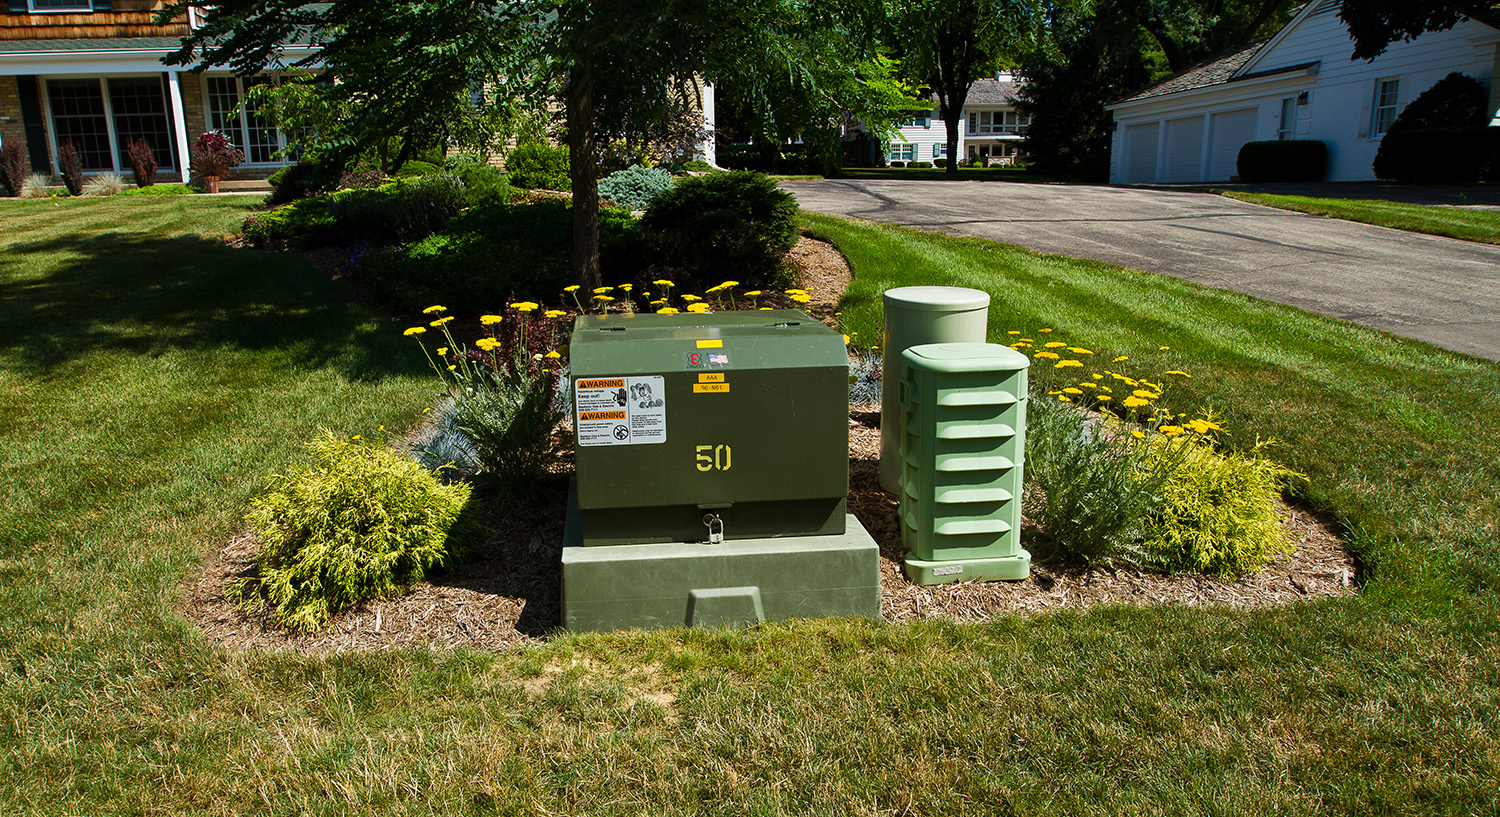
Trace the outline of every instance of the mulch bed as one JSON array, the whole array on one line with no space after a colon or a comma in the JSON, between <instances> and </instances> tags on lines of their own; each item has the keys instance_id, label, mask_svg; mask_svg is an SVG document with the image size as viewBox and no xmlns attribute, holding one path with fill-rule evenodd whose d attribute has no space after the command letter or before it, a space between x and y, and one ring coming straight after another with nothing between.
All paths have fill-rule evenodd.
<instances>
[{"instance_id":1,"label":"mulch bed","mask_svg":"<svg viewBox=\"0 0 1500 817\"><path fill-rule=\"evenodd\" d=\"M558 430L559 460L528 501L503 509L491 505L485 522L491 533L458 568L395 598L364 603L335 617L323 630L308 635L276 627L264 613L248 612L224 597L228 583L252 572L256 539L244 531L213 547L200 573L188 582L181 611L213 640L230 649L369 650L411 647L501 649L542 638L557 628L560 617L560 563L567 478L573 466L565 432ZM1108 572L1033 562L1030 579L1018 582L967 582L921 587L904 578L896 500L878 487L879 405L853 407L850 416L850 508L879 544L882 579L882 617L895 623L934 618L978 622L1009 613L1087 607L1099 604L1168 604L1252 608L1353 594L1357 567L1344 544L1325 521L1294 507L1283 508L1283 523L1294 536L1296 551L1273 560L1262 572L1229 582L1199 575L1163 575L1124 570ZM835 304L849 280L849 266L833 247L804 237L793 251L793 259L803 271L803 286L814 298L807 311L831 324ZM1033 537L1036 528L1026 521L1022 531L1023 544Z\"/></svg>"}]
</instances>

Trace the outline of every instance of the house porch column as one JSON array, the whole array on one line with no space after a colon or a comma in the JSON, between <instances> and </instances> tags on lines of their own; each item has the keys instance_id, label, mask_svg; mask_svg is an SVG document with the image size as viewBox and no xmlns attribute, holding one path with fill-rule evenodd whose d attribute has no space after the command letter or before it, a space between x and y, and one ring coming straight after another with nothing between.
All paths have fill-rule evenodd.
<instances>
[{"instance_id":1,"label":"house porch column","mask_svg":"<svg viewBox=\"0 0 1500 817\"><path fill-rule=\"evenodd\" d=\"M188 184L191 174L191 165L180 78L180 71L168 71L167 76L174 134L182 183Z\"/></svg>"}]
</instances>

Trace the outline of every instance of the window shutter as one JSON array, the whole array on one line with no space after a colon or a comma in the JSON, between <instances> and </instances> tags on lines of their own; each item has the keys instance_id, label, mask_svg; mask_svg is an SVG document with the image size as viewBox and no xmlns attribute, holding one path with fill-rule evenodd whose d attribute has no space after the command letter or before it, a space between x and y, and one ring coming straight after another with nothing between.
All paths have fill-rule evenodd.
<instances>
[{"instance_id":1,"label":"window shutter","mask_svg":"<svg viewBox=\"0 0 1500 817\"><path fill-rule=\"evenodd\" d=\"M92 9L96 12L106 12L112 10L112 4L111 0L92 0Z\"/></svg>"}]
</instances>

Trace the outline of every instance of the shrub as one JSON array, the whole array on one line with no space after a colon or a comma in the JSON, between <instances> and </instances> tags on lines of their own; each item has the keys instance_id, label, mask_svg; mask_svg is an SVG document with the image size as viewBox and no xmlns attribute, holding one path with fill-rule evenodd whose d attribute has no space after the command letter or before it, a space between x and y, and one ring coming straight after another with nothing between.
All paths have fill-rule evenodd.
<instances>
[{"instance_id":1,"label":"shrub","mask_svg":"<svg viewBox=\"0 0 1500 817\"><path fill-rule=\"evenodd\" d=\"M1177 437L1152 435L1147 463L1153 467L1172 466L1171 477L1158 487L1162 499L1146 523L1143 550L1154 565L1173 571L1208 572L1224 579L1259 569L1274 555L1293 551L1289 533L1282 527L1277 499L1290 480L1300 476L1265 457L1264 443L1247 452L1218 453L1206 438L1186 435Z\"/></svg>"},{"instance_id":2,"label":"shrub","mask_svg":"<svg viewBox=\"0 0 1500 817\"><path fill-rule=\"evenodd\" d=\"M1373 164L1374 173L1378 178L1397 181L1426 183L1488 181L1500 180L1500 127L1463 127L1389 132L1382 140Z\"/></svg>"},{"instance_id":3,"label":"shrub","mask_svg":"<svg viewBox=\"0 0 1500 817\"><path fill-rule=\"evenodd\" d=\"M1146 561L1140 545L1148 520L1159 502L1159 493L1179 465L1136 438L1072 406L1047 399L1031 399L1028 408L1024 471L1028 484L1028 514L1040 524L1041 558L1077 559L1090 566L1110 567L1117 564L1141 564Z\"/></svg>"},{"instance_id":4,"label":"shrub","mask_svg":"<svg viewBox=\"0 0 1500 817\"><path fill-rule=\"evenodd\" d=\"M461 209L464 198L464 187L455 175L442 173L413 179L397 180L373 189L347 190L299 200L275 210L250 216L241 227L246 239L256 246L284 246L307 247L361 242L381 244L418 241L442 228L449 218Z\"/></svg>"},{"instance_id":5,"label":"shrub","mask_svg":"<svg viewBox=\"0 0 1500 817\"><path fill-rule=\"evenodd\" d=\"M358 601L387 596L424 579L427 570L449 564L470 528L462 516L472 490L466 484L443 484L431 472L381 446L336 437L328 432L307 446L315 464L277 477L270 491L252 501L247 521L262 543L256 558L258 574L231 589L251 606L267 605L275 622L308 632L319 627L333 614Z\"/></svg>"},{"instance_id":6,"label":"shrub","mask_svg":"<svg viewBox=\"0 0 1500 817\"><path fill-rule=\"evenodd\" d=\"M670 172L661 168L650 168L638 165L614 173L601 180L598 185L598 193L600 197L632 210L643 210L656 195L672 188L675 182Z\"/></svg>"},{"instance_id":7,"label":"shrub","mask_svg":"<svg viewBox=\"0 0 1500 817\"><path fill-rule=\"evenodd\" d=\"M937 158L939 159L934 159L932 163L934 167L941 168L946 168L948 164L948 160L945 158Z\"/></svg>"},{"instance_id":8,"label":"shrub","mask_svg":"<svg viewBox=\"0 0 1500 817\"><path fill-rule=\"evenodd\" d=\"M22 193L22 188L27 176L28 164L27 159L21 145L12 143L0 146L0 187L4 188L6 195L13 197L19 197Z\"/></svg>"},{"instance_id":9,"label":"shrub","mask_svg":"<svg viewBox=\"0 0 1500 817\"><path fill-rule=\"evenodd\" d=\"M444 168L436 163L418 160L406 162L395 174L395 178L411 178L441 172Z\"/></svg>"},{"instance_id":10,"label":"shrub","mask_svg":"<svg viewBox=\"0 0 1500 817\"><path fill-rule=\"evenodd\" d=\"M471 305L468 311L521 296L556 291L569 282L572 220L570 205L559 200L525 204L477 206L453 218L442 232L402 247L356 248L352 265L357 281L380 298L397 307L414 310L436 303ZM633 230L633 221L625 211L600 209L600 241L608 252Z\"/></svg>"},{"instance_id":11,"label":"shrub","mask_svg":"<svg viewBox=\"0 0 1500 817\"><path fill-rule=\"evenodd\" d=\"M129 189L123 191L118 195L127 196L171 196L192 194L194 190L182 184L155 184L150 187Z\"/></svg>"},{"instance_id":12,"label":"shrub","mask_svg":"<svg viewBox=\"0 0 1500 817\"><path fill-rule=\"evenodd\" d=\"M244 159L244 153L233 146L228 137L216 131L202 133L192 144L190 150L191 160L190 167L194 175L200 177L224 177L228 171L242 163Z\"/></svg>"},{"instance_id":13,"label":"shrub","mask_svg":"<svg viewBox=\"0 0 1500 817\"><path fill-rule=\"evenodd\" d=\"M653 261L696 279L737 280L752 288L779 288L789 282L790 276L785 258L796 239L796 201L792 195L779 189L775 181L762 174L747 171L737 171L681 179L675 186L652 199L641 222L646 231Z\"/></svg>"},{"instance_id":14,"label":"shrub","mask_svg":"<svg viewBox=\"0 0 1500 817\"><path fill-rule=\"evenodd\" d=\"M1321 181L1326 173L1327 149L1323 142L1314 140L1271 140L1249 142L1242 146L1237 158L1237 173L1243 182L1274 182Z\"/></svg>"},{"instance_id":15,"label":"shrub","mask_svg":"<svg viewBox=\"0 0 1500 817\"><path fill-rule=\"evenodd\" d=\"M81 194L87 196L111 196L121 193L126 189L122 178L118 174L108 173L91 177L82 187Z\"/></svg>"},{"instance_id":16,"label":"shrub","mask_svg":"<svg viewBox=\"0 0 1500 817\"><path fill-rule=\"evenodd\" d=\"M1404 131L1440 128L1468 128L1485 126L1491 118L1488 114L1488 91L1482 83L1459 72L1452 72L1411 101L1400 113L1387 131L1387 135Z\"/></svg>"},{"instance_id":17,"label":"shrub","mask_svg":"<svg viewBox=\"0 0 1500 817\"><path fill-rule=\"evenodd\" d=\"M530 142L519 145L506 157L506 167L509 174L509 183L513 186L526 189L567 190L571 188L569 170L569 152L566 146L554 146L539 142Z\"/></svg>"},{"instance_id":18,"label":"shrub","mask_svg":"<svg viewBox=\"0 0 1500 817\"><path fill-rule=\"evenodd\" d=\"M273 189L265 201L266 206L273 207L335 189L343 176L343 162L322 157L315 154L306 154L295 164L281 169L272 174L268 179Z\"/></svg>"},{"instance_id":19,"label":"shrub","mask_svg":"<svg viewBox=\"0 0 1500 817\"><path fill-rule=\"evenodd\" d=\"M718 172L718 169L703 159L694 159L682 164L682 170L697 173L707 173Z\"/></svg>"},{"instance_id":20,"label":"shrub","mask_svg":"<svg viewBox=\"0 0 1500 817\"><path fill-rule=\"evenodd\" d=\"M82 157L75 144L70 141L59 146L58 160L65 187L70 195L77 196L81 194L83 184Z\"/></svg>"},{"instance_id":21,"label":"shrub","mask_svg":"<svg viewBox=\"0 0 1500 817\"><path fill-rule=\"evenodd\" d=\"M898 161L892 161L889 163L889 167L894 168L905 168L908 164L904 161L896 160Z\"/></svg>"},{"instance_id":22,"label":"shrub","mask_svg":"<svg viewBox=\"0 0 1500 817\"><path fill-rule=\"evenodd\" d=\"M445 168L458 175L465 188L465 205L470 207L490 203L504 203L510 199L511 191L505 172L491 165L481 156L474 154L458 154L445 160Z\"/></svg>"},{"instance_id":23,"label":"shrub","mask_svg":"<svg viewBox=\"0 0 1500 817\"><path fill-rule=\"evenodd\" d=\"M924 161L914 161L907 164L907 167L917 169L930 169L934 166L932 162Z\"/></svg>"},{"instance_id":24,"label":"shrub","mask_svg":"<svg viewBox=\"0 0 1500 817\"><path fill-rule=\"evenodd\" d=\"M136 187L141 188L150 187L156 183L158 164L154 151L149 144L142 139L134 139L128 145L127 153Z\"/></svg>"}]
</instances>

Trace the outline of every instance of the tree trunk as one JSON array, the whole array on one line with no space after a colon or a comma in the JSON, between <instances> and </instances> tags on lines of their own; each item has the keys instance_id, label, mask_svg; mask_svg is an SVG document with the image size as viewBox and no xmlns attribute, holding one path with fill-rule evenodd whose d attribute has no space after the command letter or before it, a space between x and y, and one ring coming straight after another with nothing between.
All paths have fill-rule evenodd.
<instances>
[{"instance_id":1,"label":"tree trunk","mask_svg":"<svg viewBox=\"0 0 1500 817\"><path fill-rule=\"evenodd\" d=\"M574 73L569 83L566 100L566 120L568 131L573 222L571 264L574 282L587 291L602 286L599 257L599 212L597 188L596 139L594 128L594 85L592 77L585 73Z\"/></svg>"}]
</instances>

